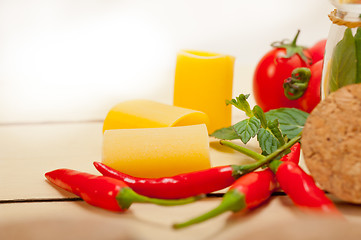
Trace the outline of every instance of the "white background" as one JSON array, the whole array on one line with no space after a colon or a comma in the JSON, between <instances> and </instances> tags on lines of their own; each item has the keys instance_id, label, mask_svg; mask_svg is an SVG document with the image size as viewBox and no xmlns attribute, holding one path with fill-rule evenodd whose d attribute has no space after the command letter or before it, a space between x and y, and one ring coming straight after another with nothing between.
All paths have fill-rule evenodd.
<instances>
[{"instance_id":1,"label":"white background","mask_svg":"<svg viewBox=\"0 0 361 240\"><path fill-rule=\"evenodd\" d=\"M189 49L209 51L233 55L236 59L234 85L234 93L242 93L242 85L248 90L252 80L251 74L258 60L269 50L271 42L287 38L292 39L298 29L302 30L298 43L308 46L321 39L326 38L331 24L327 15L334 7L326 0L261 0L255 1L233 0L105 0L101 1L81 0L0 0L0 124L16 122L71 121L94 119L103 119L109 108L121 101L139 98L151 99L168 104L172 103L173 84L176 54L181 49ZM242 76L242 70L249 73Z\"/></svg>"}]
</instances>

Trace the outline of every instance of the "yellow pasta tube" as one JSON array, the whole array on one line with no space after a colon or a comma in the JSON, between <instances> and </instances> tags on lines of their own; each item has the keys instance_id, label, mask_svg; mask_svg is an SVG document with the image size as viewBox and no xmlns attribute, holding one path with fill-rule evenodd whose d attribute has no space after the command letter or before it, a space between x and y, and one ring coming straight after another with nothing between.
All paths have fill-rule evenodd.
<instances>
[{"instance_id":1,"label":"yellow pasta tube","mask_svg":"<svg viewBox=\"0 0 361 240\"><path fill-rule=\"evenodd\" d=\"M180 51L177 56L174 90L174 105L201 111L207 114L211 120L208 128L209 134L220 128L231 126L231 106L226 106L225 101L232 99L233 71L234 61L234 57L220 54L196 51Z\"/></svg>"},{"instance_id":2,"label":"yellow pasta tube","mask_svg":"<svg viewBox=\"0 0 361 240\"><path fill-rule=\"evenodd\" d=\"M103 124L103 131L111 129L143 128L153 128L177 126L181 126L201 124L208 124L209 120L207 115L202 112L180 107L177 107L148 100L133 100L120 103L114 106L108 113Z\"/></svg>"},{"instance_id":3,"label":"yellow pasta tube","mask_svg":"<svg viewBox=\"0 0 361 240\"><path fill-rule=\"evenodd\" d=\"M125 129L109 130L105 131L103 139L102 160L103 163L119 171L138 177L153 178L171 176L183 173L210 168L209 145L209 138L205 124L187 126L159 128Z\"/></svg>"}]
</instances>

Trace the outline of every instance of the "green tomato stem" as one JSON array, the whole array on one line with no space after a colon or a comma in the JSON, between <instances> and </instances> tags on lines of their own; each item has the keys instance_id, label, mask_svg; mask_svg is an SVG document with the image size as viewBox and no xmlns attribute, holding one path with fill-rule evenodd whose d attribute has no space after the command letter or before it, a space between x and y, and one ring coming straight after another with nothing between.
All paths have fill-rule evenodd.
<instances>
[{"instance_id":1,"label":"green tomato stem","mask_svg":"<svg viewBox=\"0 0 361 240\"><path fill-rule=\"evenodd\" d=\"M303 51L304 51L305 47L297 45L297 40L300 33L300 30L298 30L296 35L292 42L290 43L286 43L285 41L275 42L271 44L272 47L279 48L284 48L286 51L286 56L283 58L289 58L296 54L298 54L305 63L311 65L312 61L312 59L311 59L305 55Z\"/></svg>"},{"instance_id":2,"label":"green tomato stem","mask_svg":"<svg viewBox=\"0 0 361 240\"><path fill-rule=\"evenodd\" d=\"M295 46L297 46L296 42L297 44L297 40L300 33L300 30L298 30L296 35L291 44L291 46L297 47Z\"/></svg>"},{"instance_id":3,"label":"green tomato stem","mask_svg":"<svg viewBox=\"0 0 361 240\"><path fill-rule=\"evenodd\" d=\"M297 68L292 71L292 75L284 81L283 87L284 89L284 93L287 98L291 100L295 100L303 96L308 87L308 84L311 77L311 72L309 68L308 68L300 67L302 68Z\"/></svg>"}]
</instances>

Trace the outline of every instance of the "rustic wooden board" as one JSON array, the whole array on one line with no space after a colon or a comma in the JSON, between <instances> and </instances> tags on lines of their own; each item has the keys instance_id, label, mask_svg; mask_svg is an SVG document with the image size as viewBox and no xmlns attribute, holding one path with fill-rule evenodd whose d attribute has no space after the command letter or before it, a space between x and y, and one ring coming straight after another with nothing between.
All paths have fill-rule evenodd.
<instances>
[{"instance_id":1,"label":"rustic wooden board","mask_svg":"<svg viewBox=\"0 0 361 240\"><path fill-rule=\"evenodd\" d=\"M257 224L261 225L279 222L297 218L297 214L284 208L282 198L278 197L271 200L270 203L249 214L244 214L240 213L236 214L227 213L204 223L182 230L172 230L171 225L176 222L183 221L191 217L202 213L214 207L220 202L219 198L206 199L189 205L173 207L163 207L146 204L134 204L128 212L124 213L114 213L90 206L83 202L32 203L10 204L0 204L0 210L1 214L6 221L0 222L0 227L13 224L25 227L29 224L39 231L33 234L39 234L46 231L47 225L57 231L62 226L65 228L71 228L67 225L75 224L84 230L83 235L85 237L93 236L105 229L111 233L105 232L106 236L111 235L113 238L124 235L131 239L214 239L227 239L234 238L238 235L242 236L258 229ZM76 234L80 234L75 232L68 232L69 235ZM52 225L60 222L58 228ZM277 217L273 214L277 212ZM90 229L87 225L92 226Z\"/></svg>"},{"instance_id":2,"label":"rustic wooden board","mask_svg":"<svg viewBox=\"0 0 361 240\"><path fill-rule=\"evenodd\" d=\"M173 223L185 220L209 210L217 205L222 199L218 197L205 199L185 206L169 207L162 207L149 204L134 204L128 212L122 214L109 212L89 205L70 194L48 183L44 177L44 172L59 168L65 167L98 174L92 165L92 161L99 161L101 157L102 131L102 122L97 122L29 124L5 125L0 126L0 239L18 239L22 237L26 239L51 239L62 239L64 230L70 239L80 238L97 239L101 238L108 239L239 239L253 235L265 226L286 225L290 222L302 219L306 216L298 211L287 196L279 195L273 196L267 204L249 213L227 213L209 221L183 230L176 231L170 227ZM239 153L219 145L217 140L210 138L211 161L213 166L233 163L241 164L253 161ZM361 208L354 205L336 202L350 223L361 224ZM257 143L252 142L248 147L258 150Z\"/></svg>"},{"instance_id":3,"label":"rustic wooden board","mask_svg":"<svg viewBox=\"0 0 361 240\"><path fill-rule=\"evenodd\" d=\"M59 191L45 181L44 173L59 168L69 168L92 173L98 174L92 164L94 161L101 161L102 127L102 123L98 122L82 123L44 124L14 125L0 126L0 143L1 147L0 168L0 174L1 178L0 185L0 200L19 199L33 199L71 197L73 195L63 191ZM224 165L232 163L239 164L253 161L239 153L220 145L216 139L210 139L210 149L212 165Z\"/></svg>"}]
</instances>

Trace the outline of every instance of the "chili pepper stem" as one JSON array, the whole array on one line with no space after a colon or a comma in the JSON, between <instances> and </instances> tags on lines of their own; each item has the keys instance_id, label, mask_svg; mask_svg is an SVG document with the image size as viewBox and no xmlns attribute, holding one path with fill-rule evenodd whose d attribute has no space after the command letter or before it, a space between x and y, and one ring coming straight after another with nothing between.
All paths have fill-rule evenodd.
<instances>
[{"instance_id":1,"label":"chili pepper stem","mask_svg":"<svg viewBox=\"0 0 361 240\"><path fill-rule=\"evenodd\" d=\"M224 195L224 196L222 201L219 206L218 206L212 210L202 215L182 223L178 223L173 225L173 228L178 229L190 226L191 225L203 222L209 219L217 216L225 212L230 211L237 212L242 210L246 208L246 206L245 195L234 189L229 191Z\"/></svg>"},{"instance_id":2,"label":"chili pepper stem","mask_svg":"<svg viewBox=\"0 0 361 240\"><path fill-rule=\"evenodd\" d=\"M276 172L278 168L282 163L282 161L280 160L274 160L270 162L269 167L272 171L272 172L276 173Z\"/></svg>"},{"instance_id":3,"label":"chili pepper stem","mask_svg":"<svg viewBox=\"0 0 361 240\"><path fill-rule=\"evenodd\" d=\"M182 205L186 204L191 203L199 199L205 197L202 195L186 198L168 200L170 199L164 199L152 198L141 195L133 191L131 188L127 187L128 188L122 188L119 192L116 198L120 206L125 209L129 208L132 203L151 203L159 205L167 206Z\"/></svg>"},{"instance_id":4,"label":"chili pepper stem","mask_svg":"<svg viewBox=\"0 0 361 240\"><path fill-rule=\"evenodd\" d=\"M220 144L223 145L227 146L231 148L248 156L256 160L261 160L265 158L266 157L262 155L253 151L238 145L233 143L229 141L224 140L220 140Z\"/></svg>"}]
</instances>

